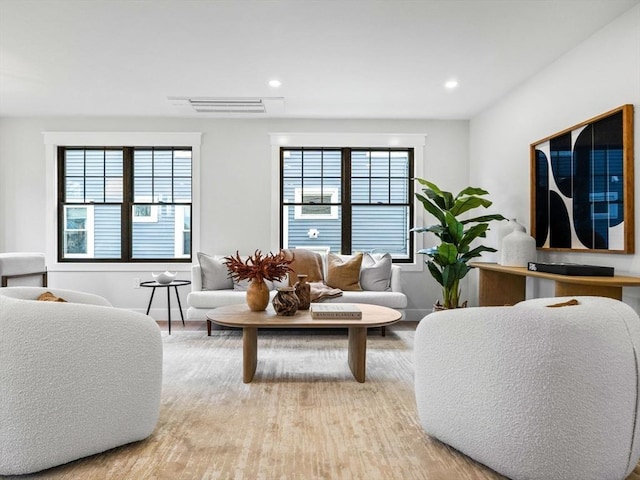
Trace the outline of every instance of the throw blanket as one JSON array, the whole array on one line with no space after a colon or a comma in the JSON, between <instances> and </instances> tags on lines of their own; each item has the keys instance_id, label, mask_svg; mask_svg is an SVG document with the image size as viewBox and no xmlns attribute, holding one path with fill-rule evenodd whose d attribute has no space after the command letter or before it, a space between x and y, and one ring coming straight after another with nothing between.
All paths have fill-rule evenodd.
<instances>
[{"instance_id":1,"label":"throw blanket","mask_svg":"<svg viewBox=\"0 0 640 480\"><path fill-rule=\"evenodd\" d=\"M311 302L319 302L328 299L337 297L342 296L343 292L339 289L330 287L321 282L309 282L310 286L310 294Z\"/></svg>"},{"instance_id":2,"label":"throw blanket","mask_svg":"<svg viewBox=\"0 0 640 480\"><path fill-rule=\"evenodd\" d=\"M297 282L296 274L307 274L307 282L323 282L323 275L322 258L320 254L306 249L285 249L283 251L287 259L294 259L290 266L292 271L289 275L289 285L292 286ZM313 291L312 293L312 302L313 300Z\"/></svg>"}]
</instances>

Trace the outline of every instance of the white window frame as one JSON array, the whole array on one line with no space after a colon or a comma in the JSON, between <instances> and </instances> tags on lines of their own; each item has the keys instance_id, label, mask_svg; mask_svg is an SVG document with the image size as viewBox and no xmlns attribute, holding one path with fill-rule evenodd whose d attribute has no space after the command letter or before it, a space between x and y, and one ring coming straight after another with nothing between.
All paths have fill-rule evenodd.
<instances>
[{"instance_id":1,"label":"white window frame","mask_svg":"<svg viewBox=\"0 0 640 480\"><path fill-rule=\"evenodd\" d=\"M313 220L338 219L338 205L324 205L325 206L330 206L330 214L309 214L303 212L303 205L295 205L294 212L294 219ZM317 195L317 196L329 194L331 197L330 203L338 203L338 187L304 187L304 194L307 195ZM294 203L303 203L302 187L295 187ZM316 205L323 206L322 204L314 204Z\"/></svg>"},{"instance_id":2,"label":"white window frame","mask_svg":"<svg viewBox=\"0 0 640 480\"><path fill-rule=\"evenodd\" d=\"M49 272L95 271L98 267L100 271L145 272L163 271L168 269L166 262L115 262L87 263L58 262L57 253L58 218L57 211L58 206L57 163L57 147L62 146L105 147L119 147L123 145L137 147L166 147L179 146L190 147L192 151L192 252L200 251L200 184L201 132L42 132L45 146L46 181L46 261ZM172 263L171 270L190 272L190 263Z\"/></svg>"},{"instance_id":3,"label":"white window frame","mask_svg":"<svg viewBox=\"0 0 640 480\"><path fill-rule=\"evenodd\" d=\"M191 230L186 230L184 227L184 212L188 209L188 205L175 205L174 220L175 225L174 230L174 255L176 258L183 257L188 257L189 255L184 252L184 233Z\"/></svg>"},{"instance_id":4,"label":"white window frame","mask_svg":"<svg viewBox=\"0 0 640 480\"><path fill-rule=\"evenodd\" d=\"M93 258L94 254L95 225L94 218L94 207L90 205L79 204L77 205L72 204L64 206L64 220L63 236L64 248L63 250L65 258ZM86 253L66 253L66 234L69 232L79 232L81 231L86 232ZM85 230L67 229L67 211L70 209L86 209Z\"/></svg>"}]
</instances>

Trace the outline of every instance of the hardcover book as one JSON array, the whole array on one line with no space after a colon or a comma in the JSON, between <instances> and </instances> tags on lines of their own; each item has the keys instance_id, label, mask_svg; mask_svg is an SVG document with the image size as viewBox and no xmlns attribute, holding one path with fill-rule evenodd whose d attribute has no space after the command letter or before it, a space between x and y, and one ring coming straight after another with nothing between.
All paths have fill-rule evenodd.
<instances>
[{"instance_id":1,"label":"hardcover book","mask_svg":"<svg viewBox=\"0 0 640 480\"><path fill-rule=\"evenodd\" d=\"M312 303L310 307L310 314L312 319L343 319L356 320L362 318L362 312L359 307L353 304L344 304L328 303L324 304L318 303Z\"/></svg>"}]
</instances>

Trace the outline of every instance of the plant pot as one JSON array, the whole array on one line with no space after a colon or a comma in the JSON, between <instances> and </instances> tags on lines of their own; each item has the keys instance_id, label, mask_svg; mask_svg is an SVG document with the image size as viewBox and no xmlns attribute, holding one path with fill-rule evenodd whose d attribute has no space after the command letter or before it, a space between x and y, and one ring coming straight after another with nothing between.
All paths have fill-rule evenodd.
<instances>
[{"instance_id":1,"label":"plant pot","mask_svg":"<svg viewBox=\"0 0 640 480\"><path fill-rule=\"evenodd\" d=\"M250 310L255 311L264 311L267 307L269 303L269 290L266 282L262 279L253 279L249 284L246 293L246 301Z\"/></svg>"},{"instance_id":2,"label":"plant pot","mask_svg":"<svg viewBox=\"0 0 640 480\"><path fill-rule=\"evenodd\" d=\"M433 312L441 311L445 310L449 310L450 309L445 307L438 301L433 306ZM469 302L465 300L462 304L456 308L466 308Z\"/></svg>"}]
</instances>

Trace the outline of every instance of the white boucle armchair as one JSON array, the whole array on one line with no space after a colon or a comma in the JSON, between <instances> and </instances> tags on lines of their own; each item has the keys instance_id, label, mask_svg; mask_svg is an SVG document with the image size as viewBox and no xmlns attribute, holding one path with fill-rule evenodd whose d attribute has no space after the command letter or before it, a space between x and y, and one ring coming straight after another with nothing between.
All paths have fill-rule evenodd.
<instances>
[{"instance_id":1,"label":"white boucle armchair","mask_svg":"<svg viewBox=\"0 0 640 480\"><path fill-rule=\"evenodd\" d=\"M513 480L624 480L640 459L640 446L638 414L639 382L640 319L631 307L617 300L599 297L572 297L579 302L575 306L547 307L573 298L538 299L522 302L512 307L486 307L449 310L428 315L420 322L415 335L415 391L419 418L426 432Z\"/></svg>"},{"instance_id":2,"label":"white boucle armchair","mask_svg":"<svg viewBox=\"0 0 640 480\"><path fill-rule=\"evenodd\" d=\"M162 376L162 346L160 330L154 320L145 315L111 307L108 301L96 295L68 290L34 287L10 287L0 289L0 475L20 475L45 469L148 437L158 421ZM40 294L48 290L69 303L34 301Z\"/></svg>"}]
</instances>

